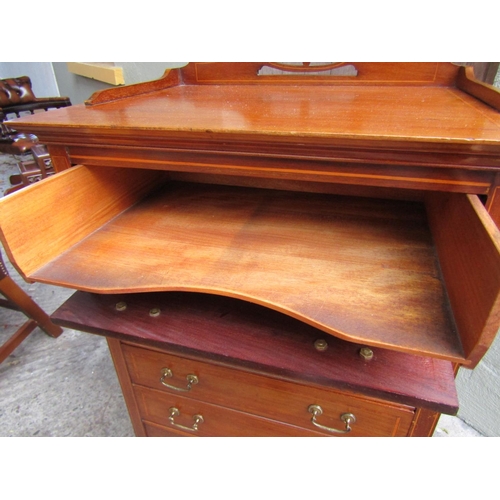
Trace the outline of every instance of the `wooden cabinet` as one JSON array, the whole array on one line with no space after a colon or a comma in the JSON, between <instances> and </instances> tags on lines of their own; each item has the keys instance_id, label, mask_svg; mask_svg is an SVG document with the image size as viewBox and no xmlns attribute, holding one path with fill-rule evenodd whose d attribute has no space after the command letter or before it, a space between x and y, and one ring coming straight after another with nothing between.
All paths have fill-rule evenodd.
<instances>
[{"instance_id":1,"label":"wooden cabinet","mask_svg":"<svg viewBox=\"0 0 500 500\"><path fill-rule=\"evenodd\" d=\"M414 408L402 405L390 404L336 391L319 389L292 383L282 382L229 369L221 369L211 377L200 375L201 379L222 387L220 394L215 393L211 399L201 387L194 389L188 398L177 394L172 390L158 391L134 384L134 396L144 423L152 423L178 429L182 426L187 427L186 431L194 434L217 436L225 435L238 436L267 436L276 435L291 436L296 435L313 436L317 433L339 435L349 432L354 436L403 436L407 434L414 416ZM228 380L242 379L240 384L234 384L234 392L227 394L224 382ZM204 420L194 427L192 420L200 414ZM152 385L157 388L159 378L157 377ZM318 415L312 424L315 408ZM210 404L214 400L221 404ZM199 365L201 374L204 367ZM185 361L178 357L175 361Z\"/></svg>"},{"instance_id":2,"label":"wooden cabinet","mask_svg":"<svg viewBox=\"0 0 500 500\"><path fill-rule=\"evenodd\" d=\"M240 300L212 295L174 292L117 295L105 295L77 292L53 316L54 321L65 326L106 336L137 436L181 434L208 436L325 436L405 436L413 433L421 411L455 413L458 407L454 383L454 373L450 362L382 349L372 349L372 360L362 356L364 346L340 340L281 313Z\"/></svg>"},{"instance_id":3,"label":"wooden cabinet","mask_svg":"<svg viewBox=\"0 0 500 500\"><path fill-rule=\"evenodd\" d=\"M331 427L344 426L339 415L354 413L356 420L349 435L429 435L440 412L457 412L452 376L461 365L473 369L490 346L500 324L500 203L497 195L500 161L500 93L474 79L471 70L443 63L334 63L325 66L289 67L273 63L193 63L167 73L157 81L98 92L85 104L15 120L16 129L36 134L50 151L57 175L0 201L0 235L13 264L27 279L62 286L135 305L160 299L171 313L178 293L187 294L183 324L197 323L193 344L182 347L186 334L156 331L146 315L128 316L130 327L108 324L115 315L97 314L104 324L79 319L74 327L108 335L137 434L187 433L172 424L206 413L197 433L249 432L257 434L324 433L324 429L312 424L308 406L319 404L324 412L314 420ZM290 320L339 347L335 364L344 368L338 373L329 364L321 373L308 368L318 362L296 346L290 372L259 358L255 363L233 352L228 366L219 366L226 344L239 344L241 333L228 334L224 345L211 343L223 321L197 314L198 296L230 300L279 315L279 329L288 332L276 352L281 353L299 335ZM210 373L209 386L196 385L187 395L170 394L158 386L158 368L169 358L182 372L194 360ZM255 386L266 401L280 400L272 409L253 405ZM238 321L238 332L259 329L250 316ZM359 348L370 348L376 355L369 365L359 359ZM78 293L71 307L97 307ZM54 319L68 326L73 322L70 315ZM223 379L231 398L227 401L219 384ZM349 66L347 76L334 74L342 66ZM429 364L440 367L429 380ZM179 416L167 413L171 404L181 412ZM263 335L268 350L275 337ZM243 350L247 353L258 348L250 343Z\"/></svg>"}]
</instances>

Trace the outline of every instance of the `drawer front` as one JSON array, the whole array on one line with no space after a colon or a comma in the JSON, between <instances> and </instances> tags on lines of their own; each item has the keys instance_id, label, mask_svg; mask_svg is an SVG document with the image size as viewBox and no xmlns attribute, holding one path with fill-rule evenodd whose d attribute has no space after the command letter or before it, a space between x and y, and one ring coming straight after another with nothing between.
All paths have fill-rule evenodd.
<instances>
[{"instance_id":1,"label":"drawer front","mask_svg":"<svg viewBox=\"0 0 500 500\"><path fill-rule=\"evenodd\" d=\"M330 435L341 435L346 429L346 423L342 419L342 415L353 414L355 421L351 425L350 436L406 436L414 416L414 408L385 402L328 389L323 389L279 380L238 370L183 358L160 352L122 344L123 353L127 364L131 379L134 384L155 389L166 393L178 395L247 413ZM188 376L195 376L197 380L188 390ZM313 404L321 407L315 416L310 408ZM166 368L172 373L171 377L164 377ZM163 384L167 384L183 391L170 388Z\"/></svg>"},{"instance_id":2,"label":"drawer front","mask_svg":"<svg viewBox=\"0 0 500 500\"><path fill-rule=\"evenodd\" d=\"M162 435L184 435L222 437L269 437L273 436L288 437L299 436L308 437L318 436L322 434L252 415L184 397L165 393L137 386L135 390L135 395L143 420L164 427L164 431L157 431ZM147 434L152 432L151 425L146 425Z\"/></svg>"}]
</instances>

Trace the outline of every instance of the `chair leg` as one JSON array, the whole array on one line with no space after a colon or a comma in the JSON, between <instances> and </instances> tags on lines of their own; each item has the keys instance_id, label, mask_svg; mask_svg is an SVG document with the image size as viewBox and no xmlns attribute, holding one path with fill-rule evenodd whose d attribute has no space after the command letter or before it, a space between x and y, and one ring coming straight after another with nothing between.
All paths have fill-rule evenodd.
<instances>
[{"instance_id":1,"label":"chair leg","mask_svg":"<svg viewBox=\"0 0 500 500\"><path fill-rule=\"evenodd\" d=\"M32 300L30 296L15 283L9 275L0 280L0 293L17 306L19 310L32 319L49 335L53 337L58 337L64 331L61 327L53 323L48 315Z\"/></svg>"},{"instance_id":2,"label":"chair leg","mask_svg":"<svg viewBox=\"0 0 500 500\"><path fill-rule=\"evenodd\" d=\"M37 323L33 320L29 320L17 330L15 334L10 337L0 348L0 364L21 344L23 340L27 338L30 333L37 327Z\"/></svg>"}]
</instances>

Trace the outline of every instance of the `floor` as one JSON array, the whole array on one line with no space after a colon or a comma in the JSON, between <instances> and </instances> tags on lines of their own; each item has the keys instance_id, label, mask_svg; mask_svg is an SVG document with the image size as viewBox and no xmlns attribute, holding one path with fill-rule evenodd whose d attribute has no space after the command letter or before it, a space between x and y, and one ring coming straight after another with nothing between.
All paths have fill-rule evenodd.
<instances>
[{"instance_id":1,"label":"floor","mask_svg":"<svg viewBox=\"0 0 500 500\"><path fill-rule=\"evenodd\" d=\"M134 436L120 388L104 338L67 329L57 340L48 336L37 328L0 367L0 437L63 436L83 437ZM3 255L12 277L49 315L73 293L69 290L40 284L29 284L23 281L9 263L2 248ZM435 437L481 437L479 433L458 418L442 415L434 434ZM26 319L21 313L0 308L0 342L4 342ZM0 155L0 197L9 186L9 176L18 172L16 161L11 157Z\"/></svg>"}]
</instances>

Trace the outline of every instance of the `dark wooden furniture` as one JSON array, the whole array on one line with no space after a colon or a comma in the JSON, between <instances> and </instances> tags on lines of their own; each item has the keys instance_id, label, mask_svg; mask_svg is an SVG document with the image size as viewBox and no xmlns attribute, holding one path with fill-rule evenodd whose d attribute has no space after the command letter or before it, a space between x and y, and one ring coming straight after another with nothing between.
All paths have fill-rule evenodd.
<instances>
[{"instance_id":1,"label":"dark wooden furniture","mask_svg":"<svg viewBox=\"0 0 500 500\"><path fill-rule=\"evenodd\" d=\"M14 132L8 128L5 124L0 122L0 152L4 154L19 156L27 154L31 149L38 142L37 138L31 135L22 134Z\"/></svg>"},{"instance_id":2,"label":"dark wooden furniture","mask_svg":"<svg viewBox=\"0 0 500 500\"><path fill-rule=\"evenodd\" d=\"M29 153L31 153L32 160L26 158L22 161L18 162L19 174L14 174L10 176L11 187L4 191L4 195L7 195L41 180L55 173L54 168L53 170L51 159L46 147L43 145L38 143L34 143L29 146Z\"/></svg>"},{"instance_id":3,"label":"dark wooden furniture","mask_svg":"<svg viewBox=\"0 0 500 500\"><path fill-rule=\"evenodd\" d=\"M61 327L53 323L49 317L28 294L17 285L10 276L5 266L2 256L0 252L0 292L5 298L0 299L0 307L6 308L19 311L25 314L29 319L11 336L0 346L0 364L21 344L21 342L38 326L48 334L53 337L58 337L63 331Z\"/></svg>"},{"instance_id":4,"label":"dark wooden furniture","mask_svg":"<svg viewBox=\"0 0 500 500\"><path fill-rule=\"evenodd\" d=\"M132 305L142 296L167 292L165 303L177 293L215 295L253 304L280 314L279 328L286 333L288 316L334 343L374 352L373 360L359 370L374 370L380 355L446 365L447 375L437 374L433 383L449 388L449 375L462 366L473 368L487 351L499 327L500 255L498 176L500 162L500 95L492 86L476 81L470 68L434 63L334 63L318 67L308 63L292 67L276 63L196 63L168 72L158 81L96 92L85 105L15 120L15 128L36 134L48 147L57 175L0 202L1 235L13 263L28 279L107 296L116 304L116 294L131 294ZM113 314L88 313L82 321L80 303L93 310L80 293L57 320L66 324L75 308L75 327L111 336L110 345L137 434L169 431L145 429L145 423L175 429L164 394L142 403L159 382L142 380L134 371L131 350L138 353L139 372L148 372L150 351L188 368L188 360L219 366L218 345L182 347L183 334L153 333L154 347L139 317L128 317L133 330L112 330L108 321L118 321ZM405 394L395 387L372 393L367 377L352 387L347 379L333 381L316 371L307 376L297 370L287 379L274 365L248 360L249 352L231 357L225 377L248 377L256 369L269 387L286 382L280 393L292 395L291 384L332 390L331 399L368 397L403 412L405 424L397 430L405 435L429 435L441 411L456 412L453 390L429 404L423 393ZM254 413L247 406L251 383L235 389L245 404L223 402L190 390L190 396L204 403L304 429L295 419ZM194 335L204 339L219 329L207 319ZM29 241L15 230L19 219L28 220ZM225 343L236 342L246 320L238 321L232 338L226 331ZM411 383L394 368L392 375L380 372L377 384L392 377ZM197 308L186 305L184 320L189 331L189 310L195 317ZM295 351L297 365L306 366L311 360ZM150 413L161 407L165 418L160 421ZM422 371L414 370L417 383L425 384Z\"/></svg>"},{"instance_id":5,"label":"dark wooden furniture","mask_svg":"<svg viewBox=\"0 0 500 500\"><path fill-rule=\"evenodd\" d=\"M37 98L32 89L31 79L27 76L14 78L0 79L0 152L6 154L22 157L18 164L20 172L18 175L11 177L12 187L5 191L5 194L9 194L44 178L53 173L53 169L50 162L50 157L44 145L39 143L38 139L35 135L19 133L3 123L5 119L12 115L19 117L21 112L29 112L33 114L38 110L58 109L62 107L71 106L71 100L67 97L51 97Z\"/></svg>"},{"instance_id":6,"label":"dark wooden furniture","mask_svg":"<svg viewBox=\"0 0 500 500\"><path fill-rule=\"evenodd\" d=\"M45 110L64 107L71 106L71 100L67 97L36 97L33 91L31 80L28 76L23 76L12 78L0 79L0 119L2 120L10 114L15 114L18 118L21 113L27 111L32 114L37 110Z\"/></svg>"}]
</instances>

